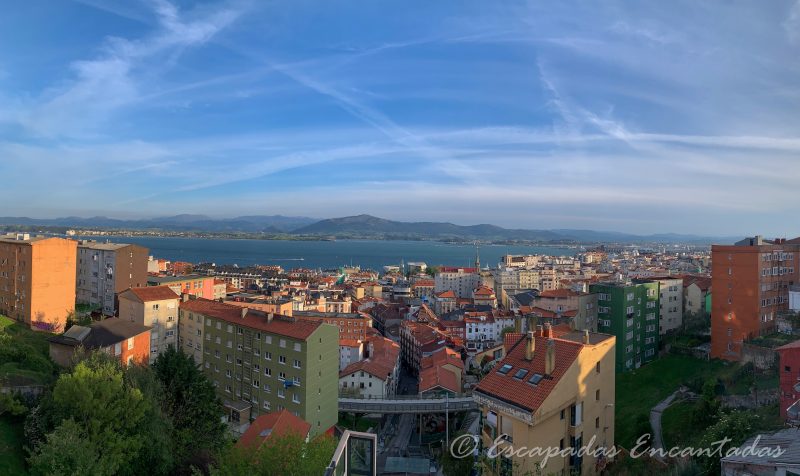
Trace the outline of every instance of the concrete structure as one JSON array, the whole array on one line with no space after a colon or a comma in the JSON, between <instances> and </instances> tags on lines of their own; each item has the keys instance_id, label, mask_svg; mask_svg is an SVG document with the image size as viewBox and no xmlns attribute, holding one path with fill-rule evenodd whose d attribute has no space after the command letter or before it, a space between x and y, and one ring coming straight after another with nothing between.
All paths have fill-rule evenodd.
<instances>
[{"instance_id":1,"label":"concrete structure","mask_svg":"<svg viewBox=\"0 0 800 476\"><path fill-rule=\"evenodd\" d=\"M659 337L658 321L659 317L659 283L650 281L636 283L629 282L609 282L590 285L590 291L598 294L598 331L616 336L616 364L618 373L635 369L657 358Z\"/></svg>"},{"instance_id":2,"label":"concrete structure","mask_svg":"<svg viewBox=\"0 0 800 476\"><path fill-rule=\"evenodd\" d=\"M64 330L68 314L73 310L75 305L76 259L77 241L59 238L33 237L26 234L0 235L0 313L25 324L36 330L41 330L58 333Z\"/></svg>"},{"instance_id":3,"label":"concrete structure","mask_svg":"<svg viewBox=\"0 0 800 476\"><path fill-rule=\"evenodd\" d=\"M800 245L781 239L770 241L757 236L740 241L732 246L712 245L712 284L711 357L729 360L740 360L742 356L743 341L776 331L776 314L789 309L789 285L798 282L798 260L800 256Z\"/></svg>"},{"instance_id":4,"label":"concrete structure","mask_svg":"<svg viewBox=\"0 0 800 476\"><path fill-rule=\"evenodd\" d=\"M450 290L454 292L457 298L472 298L472 291L481 285L481 278L477 268L463 268L443 267L439 269L434 278L435 284L435 293L439 293Z\"/></svg>"},{"instance_id":5,"label":"concrete structure","mask_svg":"<svg viewBox=\"0 0 800 476\"><path fill-rule=\"evenodd\" d=\"M178 340L178 305L181 298L167 286L146 286L144 287L130 288L120 293L118 298L119 306L119 318L151 328L150 337L151 337L149 362L153 363L158 356L170 346L177 346Z\"/></svg>"},{"instance_id":6,"label":"concrete structure","mask_svg":"<svg viewBox=\"0 0 800 476\"><path fill-rule=\"evenodd\" d=\"M339 344L339 370L340 372L350 365L363 359L364 357L365 346L363 341L350 339L340 339Z\"/></svg>"},{"instance_id":7,"label":"concrete structure","mask_svg":"<svg viewBox=\"0 0 800 476\"><path fill-rule=\"evenodd\" d=\"M146 286L148 277L147 271L148 255L149 249L137 245L114 243L100 243L95 241L83 240L78 242L77 255L76 298L78 303L88 304L99 308L103 314L109 316L116 315L118 309L117 304L117 298L118 294L128 288Z\"/></svg>"},{"instance_id":8,"label":"concrete structure","mask_svg":"<svg viewBox=\"0 0 800 476\"><path fill-rule=\"evenodd\" d=\"M593 449L600 447L611 448L614 444L615 363L615 340L614 336L546 326L517 337L516 341L507 354L479 384L473 392L473 397L480 407L484 423L481 433L484 447L490 447L499 438L499 449L507 446L533 448L579 449L594 439ZM595 475L607 462L590 453L582 456L552 457L543 468L538 468L544 457L528 456L500 457L493 461L500 474L567 474Z\"/></svg>"},{"instance_id":9,"label":"concrete structure","mask_svg":"<svg viewBox=\"0 0 800 476\"><path fill-rule=\"evenodd\" d=\"M62 367L68 367L75 361L77 349L81 348L85 351L101 351L113 356L125 365L148 362L150 351L150 328L139 324L117 318L109 318L102 321L96 322L89 327L74 325L62 335L49 338L51 359Z\"/></svg>"},{"instance_id":10,"label":"concrete structure","mask_svg":"<svg viewBox=\"0 0 800 476\"><path fill-rule=\"evenodd\" d=\"M187 347L190 339L194 342L193 351L197 352L196 344L200 342L201 361L204 371L214 384L227 410L231 423L244 423L260 414L286 409L312 424L311 435L317 435L330 429L337 422L338 352L338 331L335 326L324 323L270 314L203 299L189 299L180 303L181 339ZM194 325L184 327L184 320ZM189 330L187 335L182 334L185 328Z\"/></svg>"},{"instance_id":11,"label":"concrete structure","mask_svg":"<svg viewBox=\"0 0 800 476\"><path fill-rule=\"evenodd\" d=\"M597 332L597 294L579 292L569 289L562 289L564 288L540 292L533 302L534 306L557 313L565 314L574 312L571 316L576 329L581 330L589 330L593 332Z\"/></svg>"},{"instance_id":12,"label":"concrete structure","mask_svg":"<svg viewBox=\"0 0 800 476\"><path fill-rule=\"evenodd\" d=\"M703 276L685 275L683 278L684 296L683 294L684 313L688 313L696 315L706 315L706 301L711 292L711 283L712 281L710 276Z\"/></svg>"}]
</instances>

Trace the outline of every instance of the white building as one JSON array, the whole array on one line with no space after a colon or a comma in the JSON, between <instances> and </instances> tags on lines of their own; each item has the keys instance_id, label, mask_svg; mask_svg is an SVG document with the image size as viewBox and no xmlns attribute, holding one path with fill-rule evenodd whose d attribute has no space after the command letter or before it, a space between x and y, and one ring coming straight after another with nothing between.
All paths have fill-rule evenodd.
<instances>
[{"instance_id":1,"label":"white building","mask_svg":"<svg viewBox=\"0 0 800 476\"><path fill-rule=\"evenodd\" d=\"M437 294L445 291L452 290L458 298L472 298L472 291L481 285L481 277L476 268L462 268L442 267L436 274L434 279L435 283L434 292Z\"/></svg>"}]
</instances>

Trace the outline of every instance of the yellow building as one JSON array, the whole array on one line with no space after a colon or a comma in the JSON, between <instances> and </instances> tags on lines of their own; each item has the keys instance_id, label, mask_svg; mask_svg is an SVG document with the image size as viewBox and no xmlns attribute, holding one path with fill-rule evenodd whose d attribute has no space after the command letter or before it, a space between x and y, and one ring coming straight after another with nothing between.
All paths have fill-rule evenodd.
<instances>
[{"instance_id":1,"label":"yellow building","mask_svg":"<svg viewBox=\"0 0 800 476\"><path fill-rule=\"evenodd\" d=\"M598 448L612 449L614 440L615 364L615 336L577 331L564 327L553 328L547 325L525 335L519 334L506 355L478 385L472 394L481 408L483 417L482 440L484 449L494 448L498 457L491 459L501 474L515 475L534 474L575 474L588 475L597 474L605 461ZM586 448L590 454L570 456L570 449ZM543 454L547 451L560 453L547 459ZM508 457L510 450L516 453Z\"/></svg>"}]
</instances>

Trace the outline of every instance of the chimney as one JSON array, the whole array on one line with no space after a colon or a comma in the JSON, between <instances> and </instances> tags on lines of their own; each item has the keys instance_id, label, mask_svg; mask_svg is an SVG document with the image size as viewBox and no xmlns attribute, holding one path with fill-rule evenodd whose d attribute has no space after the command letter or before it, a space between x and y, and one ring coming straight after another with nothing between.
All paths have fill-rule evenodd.
<instances>
[{"instance_id":1,"label":"chimney","mask_svg":"<svg viewBox=\"0 0 800 476\"><path fill-rule=\"evenodd\" d=\"M246 307L242 307L241 310L241 318L244 319L249 311L250 310Z\"/></svg>"},{"instance_id":2,"label":"chimney","mask_svg":"<svg viewBox=\"0 0 800 476\"><path fill-rule=\"evenodd\" d=\"M527 334L527 338L525 350L525 359L528 361L532 361L535 348L535 337L533 331L529 331Z\"/></svg>"},{"instance_id":3,"label":"chimney","mask_svg":"<svg viewBox=\"0 0 800 476\"><path fill-rule=\"evenodd\" d=\"M543 326L541 325L536 325L536 335L540 336L544 336Z\"/></svg>"},{"instance_id":4,"label":"chimney","mask_svg":"<svg viewBox=\"0 0 800 476\"><path fill-rule=\"evenodd\" d=\"M555 342L551 337L547 341L546 351L545 358L545 375L552 375L555 367Z\"/></svg>"},{"instance_id":5,"label":"chimney","mask_svg":"<svg viewBox=\"0 0 800 476\"><path fill-rule=\"evenodd\" d=\"M544 327L543 336L548 338L552 338L553 336L552 329L552 325L549 323L545 323Z\"/></svg>"},{"instance_id":6,"label":"chimney","mask_svg":"<svg viewBox=\"0 0 800 476\"><path fill-rule=\"evenodd\" d=\"M182 302L188 302L189 298L189 294L187 293L183 293L182 292L181 297Z\"/></svg>"},{"instance_id":7,"label":"chimney","mask_svg":"<svg viewBox=\"0 0 800 476\"><path fill-rule=\"evenodd\" d=\"M589 331L590 330L586 329L583 334L583 344L589 344L590 340Z\"/></svg>"},{"instance_id":8,"label":"chimney","mask_svg":"<svg viewBox=\"0 0 800 476\"><path fill-rule=\"evenodd\" d=\"M267 313L266 318L267 316L267 323L272 322L274 315L274 314L270 312L271 313Z\"/></svg>"}]
</instances>

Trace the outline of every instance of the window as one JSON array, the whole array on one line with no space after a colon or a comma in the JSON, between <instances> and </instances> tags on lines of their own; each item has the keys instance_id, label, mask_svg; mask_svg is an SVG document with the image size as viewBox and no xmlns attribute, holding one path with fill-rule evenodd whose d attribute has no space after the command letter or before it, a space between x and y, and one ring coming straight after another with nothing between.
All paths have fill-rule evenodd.
<instances>
[{"instance_id":1,"label":"window","mask_svg":"<svg viewBox=\"0 0 800 476\"><path fill-rule=\"evenodd\" d=\"M277 392L277 396L280 398L285 398L285 389L278 387Z\"/></svg>"},{"instance_id":2,"label":"window","mask_svg":"<svg viewBox=\"0 0 800 476\"><path fill-rule=\"evenodd\" d=\"M285 356L281 355L279 357L279 363L282 364L286 364L286 360Z\"/></svg>"},{"instance_id":3,"label":"window","mask_svg":"<svg viewBox=\"0 0 800 476\"><path fill-rule=\"evenodd\" d=\"M267 377L271 377L272 373L271 374L271 369L269 367L265 367L264 372Z\"/></svg>"},{"instance_id":4,"label":"window","mask_svg":"<svg viewBox=\"0 0 800 476\"><path fill-rule=\"evenodd\" d=\"M272 360L272 357L271 352L267 351L264 353L265 360Z\"/></svg>"},{"instance_id":5,"label":"window","mask_svg":"<svg viewBox=\"0 0 800 476\"><path fill-rule=\"evenodd\" d=\"M279 347L284 348L286 347L286 340L284 339L280 339L279 343Z\"/></svg>"},{"instance_id":6,"label":"window","mask_svg":"<svg viewBox=\"0 0 800 476\"><path fill-rule=\"evenodd\" d=\"M595 428L597 429L601 428L600 427L599 417L596 417L595 422Z\"/></svg>"},{"instance_id":7,"label":"window","mask_svg":"<svg viewBox=\"0 0 800 476\"><path fill-rule=\"evenodd\" d=\"M270 344L272 343L272 339L270 335L265 335L265 342L266 344Z\"/></svg>"},{"instance_id":8,"label":"window","mask_svg":"<svg viewBox=\"0 0 800 476\"><path fill-rule=\"evenodd\" d=\"M134 347L134 338L128 338L127 341L127 348L128 350L132 350Z\"/></svg>"},{"instance_id":9,"label":"window","mask_svg":"<svg viewBox=\"0 0 800 476\"><path fill-rule=\"evenodd\" d=\"M578 403L570 407L570 425L574 427L581 425L582 421L582 403Z\"/></svg>"},{"instance_id":10,"label":"window","mask_svg":"<svg viewBox=\"0 0 800 476\"><path fill-rule=\"evenodd\" d=\"M293 393L292 397L292 401L299 404L300 402L300 400L299 395L298 395L295 393Z\"/></svg>"},{"instance_id":11,"label":"window","mask_svg":"<svg viewBox=\"0 0 800 476\"><path fill-rule=\"evenodd\" d=\"M260 388L260 382L257 380L253 380L252 385L256 388Z\"/></svg>"},{"instance_id":12,"label":"window","mask_svg":"<svg viewBox=\"0 0 800 476\"><path fill-rule=\"evenodd\" d=\"M527 369L521 369L518 369L516 373L514 374L514 378L517 379L521 380L522 379L527 375L528 371Z\"/></svg>"},{"instance_id":13,"label":"window","mask_svg":"<svg viewBox=\"0 0 800 476\"><path fill-rule=\"evenodd\" d=\"M265 400L263 403L263 408L266 410L270 410L270 402Z\"/></svg>"},{"instance_id":14,"label":"window","mask_svg":"<svg viewBox=\"0 0 800 476\"><path fill-rule=\"evenodd\" d=\"M294 343L294 351L300 352L301 350L301 344L299 343Z\"/></svg>"},{"instance_id":15,"label":"window","mask_svg":"<svg viewBox=\"0 0 800 476\"><path fill-rule=\"evenodd\" d=\"M264 389L265 393L271 393L271 386L268 384L264 384Z\"/></svg>"},{"instance_id":16,"label":"window","mask_svg":"<svg viewBox=\"0 0 800 476\"><path fill-rule=\"evenodd\" d=\"M600 399L600 390L598 390L600 389L596 390L596 396L595 394L596 401L599 401Z\"/></svg>"},{"instance_id":17,"label":"window","mask_svg":"<svg viewBox=\"0 0 800 476\"><path fill-rule=\"evenodd\" d=\"M115 356L119 356L121 353L121 343L116 343L114 347L114 354Z\"/></svg>"},{"instance_id":18,"label":"window","mask_svg":"<svg viewBox=\"0 0 800 476\"><path fill-rule=\"evenodd\" d=\"M600 362L597 362L596 365L596 373L600 373Z\"/></svg>"},{"instance_id":19,"label":"window","mask_svg":"<svg viewBox=\"0 0 800 476\"><path fill-rule=\"evenodd\" d=\"M504 364L498 371L498 373L505 375L506 374L513 368L513 366L509 364Z\"/></svg>"},{"instance_id":20,"label":"window","mask_svg":"<svg viewBox=\"0 0 800 476\"><path fill-rule=\"evenodd\" d=\"M294 362L294 368L301 368L301 364L300 360L295 359Z\"/></svg>"}]
</instances>

